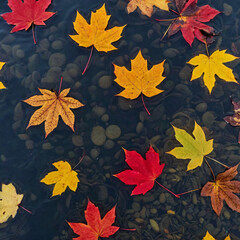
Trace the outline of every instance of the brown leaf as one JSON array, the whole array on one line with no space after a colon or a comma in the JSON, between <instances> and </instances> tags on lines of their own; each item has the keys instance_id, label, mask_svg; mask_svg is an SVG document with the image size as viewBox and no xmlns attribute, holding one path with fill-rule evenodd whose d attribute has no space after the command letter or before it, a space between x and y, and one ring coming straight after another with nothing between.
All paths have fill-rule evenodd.
<instances>
[{"instance_id":1,"label":"brown leaf","mask_svg":"<svg viewBox=\"0 0 240 240\"><path fill-rule=\"evenodd\" d=\"M225 200L228 206L233 210L240 212L240 198L233 193L240 193L240 181L229 181L232 179L238 174L237 169L239 165L238 163L236 166L230 168L224 172L217 175L215 182L209 182L203 187L201 192L201 196L210 196L211 198L211 202L213 210L215 211L218 216L220 215L223 205L223 200Z\"/></svg>"}]
</instances>

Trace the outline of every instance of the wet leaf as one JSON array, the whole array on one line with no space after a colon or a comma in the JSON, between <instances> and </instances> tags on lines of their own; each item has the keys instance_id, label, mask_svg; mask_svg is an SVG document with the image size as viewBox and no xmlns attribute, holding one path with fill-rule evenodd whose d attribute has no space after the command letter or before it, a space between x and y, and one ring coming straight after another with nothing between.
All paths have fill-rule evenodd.
<instances>
[{"instance_id":1,"label":"wet leaf","mask_svg":"<svg viewBox=\"0 0 240 240\"><path fill-rule=\"evenodd\" d=\"M80 240L98 240L100 236L102 238L107 238L112 235L116 233L119 229L120 228L116 226L112 226L115 220L115 206L109 211L107 212L105 216L101 219L100 213L98 207L96 207L89 199L88 203L87 208L84 213L85 213L85 217L87 224L81 223L77 223L67 222L76 234L81 235L75 239Z\"/></svg>"},{"instance_id":2,"label":"wet leaf","mask_svg":"<svg viewBox=\"0 0 240 240\"><path fill-rule=\"evenodd\" d=\"M0 89L5 89L6 88L2 82L0 80ZM0 62L0 71L5 64L5 62Z\"/></svg>"},{"instance_id":3,"label":"wet leaf","mask_svg":"<svg viewBox=\"0 0 240 240\"><path fill-rule=\"evenodd\" d=\"M211 234L210 235L208 231L207 230L205 237L201 240L215 240L215 238L213 238ZM230 236L229 235L223 240L231 240Z\"/></svg>"},{"instance_id":4,"label":"wet leaf","mask_svg":"<svg viewBox=\"0 0 240 240\"><path fill-rule=\"evenodd\" d=\"M24 29L27 30L29 29L31 25L45 25L44 21L48 20L48 19L56 13L52 12L46 12L46 10L51 3L51 0L24 0L24 2L21 0L8 0L8 5L12 10L12 12L2 14L1 16L6 20L8 24L15 25L11 32L16 32Z\"/></svg>"},{"instance_id":5,"label":"wet leaf","mask_svg":"<svg viewBox=\"0 0 240 240\"><path fill-rule=\"evenodd\" d=\"M68 187L73 191L75 192L77 188L79 180L77 176L77 172L73 170L72 169L69 163L65 161L59 161L52 164L57 168L57 171L54 171L47 174L41 181L42 182L48 185L56 184L55 185L53 191L52 196L61 195L66 189Z\"/></svg>"},{"instance_id":6,"label":"wet leaf","mask_svg":"<svg viewBox=\"0 0 240 240\"><path fill-rule=\"evenodd\" d=\"M167 11L169 11L169 9L168 5L169 1L167 0L130 0L130 1L127 6L127 10L129 14L130 13L134 11L138 8L140 9L142 14L147 16L150 17L152 16L153 12L153 8L154 6L160 9Z\"/></svg>"},{"instance_id":7,"label":"wet leaf","mask_svg":"<svg viewBox=\"0 0 240 240\"><path fill-rule=\"evenodd\" d=\"M223 201L225 200L228 206L233 210L240 212L240 198L233 193L240 193L240 181L229 181L231 180L236 176L238 172L237 169L239 165L238 163L236 166L230 168L224 172L217 175L215 182L209 182L203 186L201 193L201 196L210 196L211 198L211 204L213 209L219 217L223 206Z\"/></svg>"},{"instance_id":8,"label":"wet leaf","mask_svg":"<svg viewBox=\"0 0 240 240\"><path fill-rule=\"evenodd\" d=\"M195 122L195 126L192 135L191 135L184 130L182 129L177 128L173 126L175 133L175 138L181 143L182 147L177 147L172 150L168 153L174 156L179 159L190 159L190 161L187 167L187 171L195 169L197 167L202 165L203 160L204 156L208 155L209 154L213 151L213 139L206 141L205 135L201 127Z\"/></svg>"},{"instance_id":9,"label":"wet leaf","mask_svg":"<svg viewBox=\"0 0 240 240\"><path fill-rule=\"evenodd\" d=\"M123 182L128 185L137 185L133 190L131 194L131 195L135 195L144 194L153 188L155 181L161 174L165 165L166 164L160 164L159 154L155 152L153 148L151 147L150 147L146 154L146 160L138 153L135 151L129 151L124 149L126 159L125 160L131 169L132 170L126 170L115 175L114 176L118 178Z\"/></svg>"},{"instance_id":10,"label":"wet leaf","mask_svg":"<svg viewBox=\"0 0 240 240\"><path fill-rule=\"evenodd\" d=\"M168 37L176 34L180 29L184 38L188 43L191 47L195 37L202 42L206 42L211 43L213 40L214 30L215 29L203 23L208 22L221 12L213 8L208 5L201 6L201 7L197 6L198 0L175 0L177 8L179 12L179 15L176 20L173 21L170 27L168 33Z\"/></svg>"},{"instance_id":11,"label":"wet leaf","mask_svg":"<svg viewBox=\"0 0 240 240\"><path fill-rule=\"evenodd\" d=\"M90 24L86 21L82 15L77 11L77 15L75 20L73 24L74 28L78 35L69 35L73 40L78 43L78 45L86 48L92 46L93 46L99 51L109 52L110 51L118 49L111 44L117 41L121 38L122 31L125 26L118 27L114 27L106 30L111 15L107 15L106 11L105 4L95 12L92 12L91 17Z\"/></svg>"},{"instance_id":12,"label":"wet leaf","mask_svg":"<svg viewBox=\"0 0 240 240\"><path fill-rule=\"evenodd\" d=\"M192 76L190 81L200 78L203 74L203 80L210 93L210 95L215 84L216 79L215 76L216 75L220 78L228 82L233 82L238 83L235 78L231 69L223 64L224 63L232 61L239 58L227 53L226 54L226 50L222 50L222 51L217 50L210 56L209 56L202 54L192 58L188 63L189 64L196 66L193 71Z\"/></svg>"},{"instance_id":13,"label":"wet leaf","mask_svg":"<svg viewBox=\"0 0 240 240\"><path fill-rule=\"evenodd\" d=\"M2 223L6 222L9 218L10 217L14 218L16 216L19 204L21 203L23 196L23 194L17 194L16 189L13 185L12 183L8 184L9 185L2 184L2 191L0 191L0 223Z\"/></svg>"},{"instance_id":14,"label":"wet leaf","mask_svg":"<svg viewBox=\"0 0 240 240\"><path fill-rule=\"evenodd\" d=\"M36 95L24 101L25 102L32 106L37 107L41 106L41 108L35 111L31 118L27 127L28 128L32 126L39 125L45 121L45 138L50 133L56 128L58 124L59 118L61 116L65 124L68 125L74 132L74 127L75 117L71 109L75 109L84 106L81 102L75 99L70 97L66 97L70 90L70 88L65 89L59 93L45 89L38 89L43 95Z\"/></svg>"}]
</instances>

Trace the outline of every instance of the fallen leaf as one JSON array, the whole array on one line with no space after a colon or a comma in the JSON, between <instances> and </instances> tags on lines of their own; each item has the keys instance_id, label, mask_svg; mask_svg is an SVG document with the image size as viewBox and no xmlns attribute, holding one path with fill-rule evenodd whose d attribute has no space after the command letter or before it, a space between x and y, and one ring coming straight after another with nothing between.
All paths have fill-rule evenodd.
<instances>
[{"instance_id":1,"label":"fallen leaf","mask_svg":"<svg viewBox=\"0 0 240 240\"><path fill-rule=\"evenodd\" d=\"M229 181L231 180L236 176L238 172L237 169L239 165L238 163L236 166L230 168L224 172L217 175L215 182L207 182L202 189L201 194L201 196L210 196L211 198L211 204L213 209L219 217L223 206L223 200L225 200L228 206L233 210L240 212L240 198L233 193L240 193L240 181Z\"/></svg>"},{"instance_id":2,"label":"fallen leaf","mask_svg":"<svg viewBox=\"0 0 240 240\"><path fill-rule=\"evenodd\" d=\"M130 13L134 11L138 8L140 9L142 14L147 16L150 17L152 16L153 12L153 8L154 6L160 9L167 11L169 11L169 7L168 6L169 0L130 0L130 1L127 6L127 10L129 14Z\"/></svg>"},{"instance_id":3,"label":"fallen leaf","mask_svg":"<svg viewBox=\"0 0 240 240\"><path fill-rule=\"evenodd\" d=\"M16 189L13 185L12 183L8 184L9 185L2 184L2 191L0 191L0 223L2 223L6 222L9 218L10 217L14 218L16 216L19 204L21 203L23 196L23 194L17 194Z\"/></svg>"},{"instance_id":4,"label":"fallen leaf","mask_svg":"<svg viewBox=\"0 0 240 240\"><path fill-rule=\"evenodd\" d=\"M207 38L208 43L212 42L212 37L214 34L214 28L213 28L203 23L208 22L221 12L213 8L208 5L201 6L201 7L197 6L198 0L175 0L176 5L179 13L176 12L179 16L174 20L170 26L168 33L169 37L176 34L180 29L184 38L188 43L191 47L195 37L199 40L205 43Z\"/></svg>"},{"instance_id":5,"label":"fallen leaf","mask_svg":"<svg viewBox=\"0 0 240 240\"><path fill-rule=\"evenodd\" d=\"M77 15L75 21L73 22L74 28L78 35L69 35L74 41L78 43L78 45L86 48L92 46L94 46L98 51L102 51L106 52L118 49L111 44L117 41L121 38L122 31L125 26L118 27L114 27L106 30L111 15L107 15L105 5L104 3L103 6L95 12L92 12L91 17L90 24L86 21L82 15L77 11Z\"/></svg>"},{"instance_id":6,"label":"fallen leaf","mask_svg":"<svg viewBox=\"0 0 240 240\"><path fill-rule=\"evenodd\" d=\"M202 54L192 58L188 63L189 64L196 66L193 71L192 76L190 81L200 78L203 74L203 80L210 93L211 95L211 93L216 81L215 76L216 75L220 78L228 82L233 82L238 83L235 78L231 69L223 64L224 63L232 61L239 58L227 53L226 52L225 54L226 50L222 50L222 51L217 50L210 56L209 56Z\"/></svg>"},{"instance_id":7,"label":"fallen leaf","mask_svg":"<svg viewBox=\"0 0 240 240\"><path fill-rule=\"evenodd\" d=\"M168 153L174 156L179 159L190 159L190 162L189 162L187 167L187 171L195 169L197 167L202 165L203 160L204 156L208 155L209 154L213 151L213 139L206 141L205 135L201 127L195 122L195 126L192 135L191 135L184 130L182 129L177 128L173 126L175 132L175 136L176 140L180 142L182 146L183 147L177 147L172 150L166 153Z\"/></svg>"},{"instance_id":8,"label":"fallen leaf","mask_svg":"<svg viewBox=\"0 0 240 240\"><path fill-rule=\"evenodd\" d=\"M2 82L0 80L0 89L5 89L6 88ZM5 62L0 62L0 71L5 64Z\"/></svg>"},{"instance_id":9,"label":"fallen leaf","mask_svg":"<svg viewBox=\"0 0 240 240\"><path fill-rule=\"evenodd\" d=\"M98 207L96 207L89 199L88 203L87 208L84 213L85 213L85 217L87 224L81 223L77 223L67 222L76 234L81 235L75 239L78 240L98 240L100 236L102 238L107 238L112 235L116 233L119 229L120 228L116 226L112 226L115 220L115 211L116 207L114 206L111 210L107 212L105 216L104 216L102 220L100 214Z\"/></svg>"},{"instance_id":10,"label":"fallen leaf","mask_svg":"<svg viewBox=\"0 0 240 240\"><path fill-rule=\"evenodd\" d=\"M46 12L46 10L51 3L51 0L24 0L24 2L21 0L8 0L8 5L12 10L12 12L2 14L1 16L6 20L8 24L15 25L11 32L16 32L24 29L27 30L29 29L31 25L34 27L34 25L45 25L44 21L48 20L49 18L55 14L55 12ZM36 43L34 35L34 31L33 33L34 41L36 45Z\"/></svg>"},{"instance_id":11,"label":"fallen leaf","mask_svg":"<svg viewBox=\"0 0 240 240\"><path fill-rule=\"evenodd\" d=\"M56 128L58 124L59 116L61 116L65 124L68 125L74 132L74 127L75 117L71 109L75 109L84 106L81 102L75 99L70 97L66 97L70 90L71 88L65 89L59 93L45 89L38 89L43 95L35 95L23 101L32 106L37 107L41 106L41 108L35 111L31 118L27 127L27 130L31 126L39 125L45 121L45 134L46 132L45 138L50 133Z\"/></svg>"},{"instance_id":12,"label":"fallen leaf","mask_svg":"<svg viewBox=\"0 0 240 240\"><path fill-rule=\"evenodd\" d=\"M132 170L126 170L122 172L115 175L114 176L118 178L123 182L128 185L137 185L133 190L131 194L131 195L135 195L144 194L153 188L155 181L161 174L165 165L166 164L160 164L159 154L155 152L153 148L150 145L150 147L146 154L146 160L138 153L135 151L129 151L125 149L124 150L126 159L125 160L126 162Z\"/></svg>"},{"instance_id":13,"label":"fallen leaf","mask_svg":"<svg viewBox=\"0 0 240 240\"><path fill-rule=\"evenodd\" d=\"M232 103L234 107L234 115L230 116L228 116L224 117L224 120L231 125L235 127L236 126L240 126L240 103L238 103L232 100ZM240 145L240 132L239 130L238 142Z\"/></svg>"},{"instance_id":14,"label":"fallen leaf","mask_svg":"<svg viewBox=\"0 0 240 240\"><path fill-rule=\"evenodd\" d=\"M209 235L209 233L207 230L205 237L201 240L214 240L216 239L212 237L210 233ZM230 236L229 235L223 240L231 240Z\"/></svg>"},{"instance_id":15,"label":"fallen leaf","mask_svg":"<svg viewBox=\"0 0 240 240\"><path fill-rule=\"evenodd\" d=\"M77 172L72 169L70 164L66 161L59 161L52 164L57 168L57 171L54 171L47 174L40 182L42 182L48 185L50 185L55 184L52 195L52 197L57 195L61 195L66 189L68 187L73 191L75 192L77 188L79 180L77 176Z\"/></svg>"},{"instance_id":16,"label":"fallen leaf","mask_svg":"<svg viewBox=\"0 0 240 240\"><path fill-rule=\"evenodd\" d=\"M159 64L155 65L150 69L148 71L148 66L147 61L143 57L140 50L135 58L135 59L131 60L131 69L130 71L124 67L121 67L114 64L114 68L115 68L114 72L116 76L115 82L119 84L122 87L126 89L115 96L120 96L129 99L135 99L141 94L142 94L148 97L152 97L164 91L157 88L157 86L166 78L163 77L164 67L164 61ZM145 105L143 101L144 107Z\"/></svg>"}]
</instances>

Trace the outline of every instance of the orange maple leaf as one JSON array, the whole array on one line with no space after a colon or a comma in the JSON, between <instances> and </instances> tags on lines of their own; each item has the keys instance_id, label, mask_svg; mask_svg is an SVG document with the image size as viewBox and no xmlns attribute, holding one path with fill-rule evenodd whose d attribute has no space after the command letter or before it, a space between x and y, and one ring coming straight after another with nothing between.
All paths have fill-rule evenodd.
<instances>
[{"instance_id":1,"label":"orange maple leaf","mask_svg":"<svg viewBox=\"0 0 240 240\"><path fill-rule=\"evenodd\" d=\"M58 124L59 116L61 116L65 124L68 125L74 132L74 127L75 117L71 109L75 109L84 106L81 102L75 99L70 97L66 97L70 90L71 88L65 89L59 93L45 89L38 89L43 95L37 95L33 96L23 101L27 103L32 106L37 107L41 106L41 108L35 111L30 120L27 129L31 126L39 125L45 121L45 138L56 128Z\"/></svg>"},{"instance_id":2,"label":"orange maple leaf","mask_svg":"<svg viewBox=\"0 0 240 240\"><path fill-rule=\"evenodd\" d=\"M215 212L219 216L223 207L223 200L225 200L228 206L232 209L238 212L240 212L240 198L233 193L240 193L240 181L229 181L232 179L238 174L237 169L239 165L238 163L236 166L230 168L224 172L217 175L215 182L207 182L202 189L201 194L201 196L209 196L211 197L211 201L212 207Z\"/></svg>"}]
</instances>

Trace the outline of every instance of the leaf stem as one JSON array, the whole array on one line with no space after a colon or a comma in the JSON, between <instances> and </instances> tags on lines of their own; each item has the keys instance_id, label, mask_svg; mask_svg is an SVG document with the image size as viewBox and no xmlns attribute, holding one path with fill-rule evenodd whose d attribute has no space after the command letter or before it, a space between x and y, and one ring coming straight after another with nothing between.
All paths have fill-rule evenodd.
<instances>
[{"instance_id":1,"label":"leaf stem","mask_svg":"<svg viewBox=\"0 0 240 240\"><path fill-rule=\"evenodd\" d=\"M141 92L141 98L145 109L149 116L150 115L151 115L146 106L143 98L143 94Z\"/></svg>"},{"instance_id":2,"label":"leaf stem","mask_svg":"<svg viewBox=\"0 0 240 240\"><path fill-rule=\"evenodd\" d=\"M210 165L206 159L205 157L204 159L208 166L210 170L213 177L214 183L215 181L215 176L212 169Z\"/></svg>"},{"instance_id":3,"label":"leaf stem","mask_svg":"<svg viewBox=\"0 0 240 240\"><path fill-rule=\"evenodd\" d=\"M168 32L170 28L173 23L173 21L168 27L161 39L161 41L162 41L164 37L165 37Z\"/></svg>"},{"instance_id":4,"label":"leaf stem","mask_svg":"<svg viewBox=\"0 0 240 240\"><path fill-rule=\"evenodd\" d=\"M32 212L20 205L17 206L21 208L22 208L22 209L31 214L32 214Z\"/></svg>"},{"instance_id":5,"label":"leaf stem","mask_svg":"<svg viewBox=\"0 0 240 240\"><path fill-rule=\"evenodd\" d=\"M172 19L155 19L155 20L160 22L163 21L173 21L179 18L174 18Z\"/></svg>"},{"instance_id":6,"label":"leaf stem","mask_svg":"<svg viewBox=\"0 0 240 240\"><path fill-rule=\"evenodd\" d=\"M187 194L201 189L202 188L197 188L199 189L195 189L191 190L178 194L177 195L179 196Z\"/></svg>"},{"instance_id":7,"label":"leaf stem","mask_svg":"<svg viewBox=\"0 0 240 240\"><path fill-rule=\"evenodd\" d=\"M79 161L72 169L74 169L81 163L85 156L85 151L84 149L83 154L80 160Z\"/></svg>"},{"instance_id":8,"label":"leaf stem","mask_svg":"<svg viewBox=\"0 0 240 240\"><path fill-rule=\"evenodd\" d=\"M209 53L207 43L205 39L204 43L206 48L207 56L209 57L210 56Z\"/></svg>"},{"instance_id":9,"label":"leaf stem","mask_svg":"<svg viewBox=\"0 0 240 240\"><path fill-rule=\"evenodd\" d=\"M207 158L213 161L214 161L219 164L223 166L224 167L229 169L230 167L222 163L215 159L208 156L204 156Z\"/></svg>"},{"instance_id":10,"label":"leaf stem","mask_svg":"<svg viewBox=\"0 0 240 240\"><path fill-rule=\"evenodd\" d=\"M119 230L130 231L136 231L136 229L129 229L123 228L119 228Z\"/></svg>"},{"instance_id":11,"label":"leaf stem","mask_svg":"<svg viewBox=\"0 0 240 240\"><path fill-rule=\"evenodd\" d=\"M84 70L82 73L82 75L84 75L88 67L92 56L93 51L93 47L92 45L90 55Z\"/></svg>"},{"instance_id":12,"label":"leaf stem","mask_svg":"<svg viewBox=\"0 0 240 240\"><path fill-rule=\"evenodd\" d=\"M61 75L60 85L59 83L59 87L58 96L60 94L62 85L63 77Z\"/></svg>"},{"instance_id":13,"label":"leaf stem","mask_svg":"<svg viewBox=\"0 0 240 240\"><path fill-rule=\"evenodd\" d=\"M175 196L175 197L180 198L180 196L179 195L174 193L165 187L156 180L155 181L156 183L163 188Z\"/></svg>"},{"instance_id":14,"label":"leaf stem","mask_svg":"<svg viewBox=\"0 0 240 240\"><path fill-rule=\"evenodd\" d=\"M181 15L179 13L172 9L168 9L178 15Z\"/></svg>"},{"instance_id":15,"label":"leaf stem","mask_svg":"<svg viewBox=\"0 0 240 240\"><path fill-rule=\"evenodd\" d=\"M35 28L33 23L32 26L32 33L35 46L36 45L35 32Z\"/></svg>"}]
</instances>

